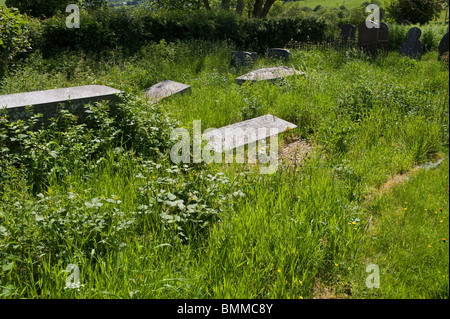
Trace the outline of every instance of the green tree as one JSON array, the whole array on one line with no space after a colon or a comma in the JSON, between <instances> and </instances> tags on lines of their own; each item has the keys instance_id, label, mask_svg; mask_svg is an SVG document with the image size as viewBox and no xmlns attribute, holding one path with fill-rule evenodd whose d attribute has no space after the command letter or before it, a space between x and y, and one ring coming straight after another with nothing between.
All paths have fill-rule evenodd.
<instances>
[{"instance_id":1,"label":"green tree","mask_svg":"<svg viewBox=\"0 0 450 319\"><path fill-rule=\"evenodd\" d=\"M86 8L96 8L107 5L107 0L6 0L6 6L13 8L18 8L21 13L25 13L31 16L38 17L50 17L54 15L59 11L64 12L67 5L71 4L75 4L80 5Z\"/></svg>"},{"instance_id":2,"label":"green tree","mask_svg":"<svg viewBox=\"0 0 450 319\"><path fill-rule=\"evenodd\" d=\"M276 0L219 0L218 3L220 3L220 7L225 10L229 10L234 9L237 14L241 15L244 13L244 9L247 7L250 16L257 18L265 18ZM167 9L187 9L196 10L202 8L210 11L213 6L211 5L212 1L210 0L155 0L155 2L161 6Z\"/></svg>"},{"instance_id":3,"label":"green tree","mask_svg":"<svg viewBox=\"0 0 450 319\"><path fill-rule=\"evenodd\" d=\"M447 0L395 0L387 7L387 11L389 15L395 22L400 23L407 21L413 24L425 24L439 17L441 12L445 7Z\"/></svg>"}]
</instances>

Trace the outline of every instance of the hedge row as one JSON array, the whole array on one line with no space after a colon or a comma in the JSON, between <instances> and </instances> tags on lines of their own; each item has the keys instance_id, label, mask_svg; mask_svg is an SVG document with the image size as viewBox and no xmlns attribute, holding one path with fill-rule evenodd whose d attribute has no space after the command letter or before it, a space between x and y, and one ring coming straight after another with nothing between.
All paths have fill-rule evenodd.
<instances>
[{"instance_id":1,"label":"hedge row","mask_svg":"<svg viewBox=\"0 0 450 319\"><path fill-rule=\"evenodd\" d=\"M172 12L164 14L157 14L143 8L129 9L109 8L90 12L81 11L80 29L68 29L65 24L66 16L56 16L43 22L40 32L36 32L35 46L45 53L57 52L63 49L69 49L99 52L118 47L134 52L143 44L164 39L168 42L177 39L181 40L196 39L215 41L230 40L237 49L251 50L261 53L270 47L283 47L290 41L320 41L326 33L327 25L323 19L317 17L303 18L251 19L239 17L232 12L217 11L181 12Z\"/></svg>"}]
</instances>

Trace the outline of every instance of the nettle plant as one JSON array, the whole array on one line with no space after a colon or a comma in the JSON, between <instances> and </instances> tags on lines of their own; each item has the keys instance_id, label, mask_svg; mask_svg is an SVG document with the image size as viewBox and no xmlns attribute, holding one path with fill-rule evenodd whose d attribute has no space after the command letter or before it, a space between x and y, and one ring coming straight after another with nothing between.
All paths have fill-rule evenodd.
<instances>
[{"instance_id":1,"label":"nettle plant","mask_svg":"<svg viewBox=\"0 0 450 319\"><path fill-rule=\"evenodd\" d=\"M135 213L137 226L141 232L149 226L153 232L160 232L166 235L169 241L178 240L194 242L204 237L210 225L220 221L221 214L232 210L233 206L241 199L247 196L238 188L236 184L237 177L232 181L222 173L216 173L197 167L186 165L167 167L151 162L146 162L144 166L145 172L141 176L144 180L142 186L138 188L140 205Z\"/></svg>"},{"instance_id":2,"label":"nettle plant","mask_svg":"<svg viewBox=\"0 0 450 319\"><path fill-rule=\"evenodd\" d=\"M85 111L87 115L83 123L78 123L76 117L67 110L61 110L58 117L45 127L40 125L41 114L31 115L28 119L15 122L10 122L6 114L0 116L0 170L6 171L8 167L15 167L23 170L29 184L35 193L42 191L51 175L61 179L73 172L86 171L86 178L108 156L121 157L128 153L147 158L156 158L164 155L169 149L169 137L170 131L174 126L174 121L164 115L157 107L137 98L124 97L114 112L110 112L110 106L104 103L89 104L85 105Z\"/></svg>"}]
</instances>

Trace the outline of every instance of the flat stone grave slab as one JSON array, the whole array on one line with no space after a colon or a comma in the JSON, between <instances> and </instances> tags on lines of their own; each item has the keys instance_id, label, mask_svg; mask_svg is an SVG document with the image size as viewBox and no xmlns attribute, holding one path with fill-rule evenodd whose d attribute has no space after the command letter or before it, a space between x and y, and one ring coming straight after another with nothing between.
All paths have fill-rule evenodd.
<instances>
[{"instance_id":1,"label":"flat stone grave slab","mask_svg":"<svg viewBox=\"0 0 450 319\"><path fill-rule=\"evenodd\" d=\"M293 70L295 69L284 66L275 67L259 69L248 73L235 79L236 84L242 84L246 82L269 81L277 81L283 79L288 76L291 76L295 74L303 74L305 73Z\"/></svg>"},{"instance_id":2,"label":"flat stone grave slab","mask_svg":"<svg viewBox=\"0 0 450 319\"><path fill-rule=\"evenodd\" d=\"M50 118L58 115L58 110L62 104L70 111L76 115L84 115L84 105L90 103L105 101L115 101L118 95L124 93L119 90L107 86L99 85L87 85L74 87L55 89L27 92L4 95L0 95L0 109L5 108L12 121L26 118L27 114L26 110L27 106L32 106L33 114L42 113L44 122L47 122Z\"/></svg>"},{"instance_id":3,"label":"flat stone grave slab","mask_svg":"<svg viewBox=\"0 0 450 319\"><path fill-rule=\"evenodd\" d=\"M209 146L216 152L220 152L249 144L283 132L289 129L293 129L298 127L294 124L286 121L269 114L237 123L213 130L203 135L208 141Z\"/></svg>"},{"instance_id":4,"label":"flat stone grave slab","mask_svg":"<svg viewBox=\"0 0 450 319\"><path fill-rule=\"evenodd\" d=\"M172 96L172 95L190 93L192 88L188 85L181 83L169 80L165 80L154 85L145 91L145 95L151 100L155 101L159 101L165 98Z\"/></svg>"}]
</instances>

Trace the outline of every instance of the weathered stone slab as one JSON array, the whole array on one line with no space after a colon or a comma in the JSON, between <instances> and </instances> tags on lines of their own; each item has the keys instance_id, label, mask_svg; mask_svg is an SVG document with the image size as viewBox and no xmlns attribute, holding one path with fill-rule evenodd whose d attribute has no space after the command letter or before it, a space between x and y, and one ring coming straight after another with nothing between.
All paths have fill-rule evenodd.
<instances>
[{"instance_id":1,"label":"weathered stone slab","mask_svg":"<svg viewBox=\"0 0 450 319\"><path fill-rule=\"evenodd\" d=\"M169 80L166 80L161 82L154 85L145 91L145 95L151 100L158 101L173 95L178 94L183 94L191 92L191 86L181 83Z\"/></svg>"},{"instance_id":2,"label":"weathered stone slab","mask_svg":"<svg viewBox=\"0 0 450 319\"><path fill-rule=\"evenodd\" d=\"M257 53L255 52L239 51L233 51L231 54L231 64L232 66L237 68L246 67L253 67L254 65L257 61Z\"/></svg>"},{"instance_id":3,"label":"weathered stone slab","mask_svg":"<svg viewBox=\"0 0 450 319\"><path fill-rule=\"evenodd\" d=\"M302 72L296 71L292 68L284 66L279 67L264 68L250 72L235 79L236 84L242 84L246 82L269 81L277 81L283 79L288 76L291 76L295 74L305 74Z\"/></svg>"},{"instance_id":4,"label":"weathered stone slab","mask_svg":"<svg viewBox=\"0 0 450 319\"><path fill-rule=\"evenodd\" d=\"M402 45L399 51L399 55L406 56L410 58L420 60L423 52L423 46L419 39L422 33L420 29L416 27L413 27L408 31L406 40Z\"/></svg>"},{"instance_id":5,"label":"weathered stone slab","mask_svg":"<svg viewBox=\"0 0 450 319\"><path fill-rule=\"evenodd\" d=\"M89 85L83 86L55 89L36 91L4 95L0 96L0 109L5 108L12 121L26 118L27 114L26 110L27 106L32 106L32 114L42 113L44 122L47 122L49 119L58 115L58 111L62 105L71 112L76 115L80 116L84 116L84 105L90 103L105 101L115 101L118 95L123 93L121 91L113 88L101 85Z\"/></svg>"},{"instance_id":6,"label":"weathered stone slab","mask_svg":"<svg viewBox=\"0 0 450 319\"><path fill-rule=\"evenodd\" d=\"M273 59L277 60L282 59L286 61L289 61L290 59L291 53L289 50L281 48L269 48L267 51L267 55L269 59Z\"/></svg>"},{"instance_id":7,"label":"weathered stone slab","mask_svg":"<svg viewBox=\"0 0 450 319\"><path fill-rule=\"evenodd\" d=\"M269 137L297 127L295 124L286 121L269 114L237 123L217 129L211 131L203 135L208 141L208 143L213 151L220 152L249 144Z\"/></svg>"}]
</instances>

